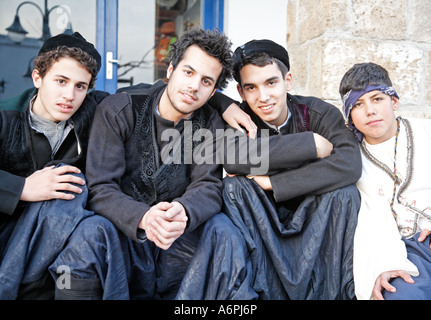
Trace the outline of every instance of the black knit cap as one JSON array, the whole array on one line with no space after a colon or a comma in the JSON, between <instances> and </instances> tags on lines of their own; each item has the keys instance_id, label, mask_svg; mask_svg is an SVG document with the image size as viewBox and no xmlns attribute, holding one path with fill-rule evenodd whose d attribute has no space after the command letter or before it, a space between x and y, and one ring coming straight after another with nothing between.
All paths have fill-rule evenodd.
<instances>
[{"instance_id":1,"label":"black knit cap","mask_svg":"<svg viewBox=\"0 0 431 320\"><path fill-rule=\"evenodd\" d=\"M94 46L94 45L87 41L80 33L76 32L72 35L62 34L47 39L40 49L39 54L52 50L60 46L64 46L72 48L79 48L86 52L96 60L97 64L97 73L101 67L101 57L99 53Z\"/></svg>"},{"instance_id":2,"label":"black knit cap","mask_svg":"<svg viewBox=\"0 0 431 320\"><path fill-rule=\"evenodd\" d=\"M234 63L235 65L241 62L243 59L259 53L265 53L272 57L277 59L284 63L290 71L290 66L288 53L286 49L273 41L264 39L265 40L254 40L250 41L243 45L237 48L234 53Z\"/></svg>"}]
</instances>

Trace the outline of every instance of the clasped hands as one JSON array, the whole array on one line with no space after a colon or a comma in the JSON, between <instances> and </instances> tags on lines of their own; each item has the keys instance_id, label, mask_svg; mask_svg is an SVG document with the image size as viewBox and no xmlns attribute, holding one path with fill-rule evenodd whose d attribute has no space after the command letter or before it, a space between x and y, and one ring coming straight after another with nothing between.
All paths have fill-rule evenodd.
<instances>
[{"instance_id":1,"label":"clasped hands","mask_svg":"<svg viewBox=\"0 0 431 320\"><path fill-rule=\"evenodd\" d=\"M155 243L160 248L166 250L183 234L186 227L188 218L184 208L179 202L161 202L153 206L145 213L138 226L141 229L145 230L147 239Z\"/></svg>"}]
</instances>

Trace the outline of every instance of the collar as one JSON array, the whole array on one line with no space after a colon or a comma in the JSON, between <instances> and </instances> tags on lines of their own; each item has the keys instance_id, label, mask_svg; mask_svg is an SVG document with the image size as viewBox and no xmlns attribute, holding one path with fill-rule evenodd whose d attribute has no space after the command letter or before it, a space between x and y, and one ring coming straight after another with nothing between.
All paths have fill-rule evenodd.
<instances>
[{"instance_id":1,"label":"collar","mask_svg":"<svg viewBox=\"0 0 431 320\"><path fill-rule=\"evenodd\" d=\"M262 121L269 127L275 130L275 131L280 132L281 128L282 128L287 125L289 120L290 120L291 116L291 113L288 109L288 114L287 118L284 123L279 126L278 127L267 122L263 120Z\"/></svg>"}]
</instances>

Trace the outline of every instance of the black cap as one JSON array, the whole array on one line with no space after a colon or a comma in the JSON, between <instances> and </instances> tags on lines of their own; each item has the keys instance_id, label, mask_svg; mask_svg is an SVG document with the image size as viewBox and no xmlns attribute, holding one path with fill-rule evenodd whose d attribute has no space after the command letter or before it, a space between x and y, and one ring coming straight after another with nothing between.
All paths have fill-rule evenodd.
<instances>
[{"instance_id":1,"label":"black cap","mask_svg":"<svg viewBox=\"0 0 431 320\"><path fill-rule=\"evenodd\" d=\"M290 66L288 53L286 49L273 41L264 39L265 40L254 40L250 41L243 45L237 48L234 53L234 64L240 63L244 58L249 57L255 54L261 53L265 53L272 57L276 58L282 62L287 66L288 70L290 70Z\"/></svg>"},{"instance_id":2,"label":"black cap","mask_svg":"<svg viewBox=\"0 0 431 320\"><path fill-rule=\"evenodd\" d=\"M92 43L88 42L80 33L76 32L72 35L62 34L47 39L40 49L39 54L52 50L60 46L64 46L72 48L79 48L86 52L96 60L97 64L97 71L99 71L101 67L101 56Z\"/></svg>"}]
</instances>

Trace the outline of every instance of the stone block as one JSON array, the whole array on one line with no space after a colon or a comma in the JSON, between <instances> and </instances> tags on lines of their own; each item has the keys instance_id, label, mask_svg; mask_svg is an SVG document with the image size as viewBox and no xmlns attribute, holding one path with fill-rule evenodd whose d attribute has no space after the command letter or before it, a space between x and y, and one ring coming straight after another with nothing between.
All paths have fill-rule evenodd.
<instances>
[{"instance_id":1,"label":"stone block","mask_svg":"<svg viewBox=\"0 0 431 320\"><path fill-rule=\"evenodd\" d=\"M421 87L420 82L425 80L422 68L422 62L424 58L424 52L421 48L414 46L407 46L402 43L392 42L386 42L357 39L328 39L324 45L324 50L322 66L322 76L324 77L322 89L322 97L326 99L339 98L338 89L342 76L354 63L373 62L381 65L388 70L393 83L399 93L408 104L418 104L421 94Z\"/></svg>"},{"instance_id":2,"label":"stone block","mask_svg":"<svg viewBox=\"0 0 431 320\"><path fill-rule=\"evenodd\" d=\"M299 44L318 37L329 30L340 28L344 28L348 19L348 14L346 11L346 0L327 0L323 1L309 0L303 0L301 1L289 1L287 7L287 35L288 33L287 42L289 44Z\"/></svg>"},{"instance_id":3,"label":"stone block","mask_svg":"<svg viewBox=\"0 0 431 320\"><path fill-rule=\"evenodd\" d=\"M431 43L431 8L429 0L414 0L412 6L413 6L412 11L413 16L409 20L409 29L410 31L409 38L415 41Z\"/></svg>"},{"instance_id":4,"label":"stone block","mask_svg":"<svg viewBox=\"0 0 431 320\"><path fill-rule=\"evenodd\" d=\"M374 38L379 39L402 39L406 38L407 32L408 6L408 1L390 0L352 0L353 20L353 34L357 36Z\"/></svg>"}]
</instances>

